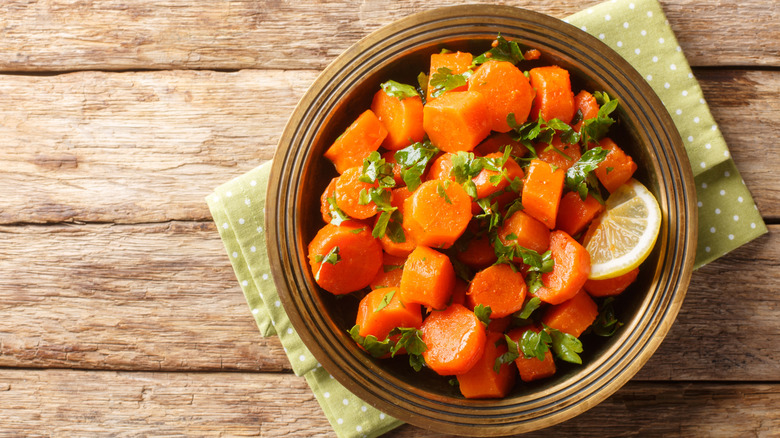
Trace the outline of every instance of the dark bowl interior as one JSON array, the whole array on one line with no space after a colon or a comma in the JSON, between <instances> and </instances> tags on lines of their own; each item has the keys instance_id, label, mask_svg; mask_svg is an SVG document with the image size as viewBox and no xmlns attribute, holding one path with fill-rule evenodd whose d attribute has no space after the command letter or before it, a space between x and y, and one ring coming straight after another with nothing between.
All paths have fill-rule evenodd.
<instances>
[{"instance_id":1,"label":"dark bowl interior","mask_svg":"<svg viewBox=\"0 0 780 438\"><path fill-rule=\"evenodd\" d=\"M589 408L610 395L639 370L659 344L677 314L690 278L695 250L696 212L691 170L679 136L663 105L637 72L608 47L578 29L550 17L517 8L480 5L445 8L421 13L391 24L355 44L325 70L302 99L290 119L280 141L269 182L267 211L268 246L275 282L293 325L315 357L334 377L367 402L409 423L446 432L473 435L498 435L533 430L565 420ZM618 122L609 134L640 166L635 176L654 193L665 217L656 246L641 270L639 279L617 299L616 308L625 325L612 339L584 335L583 366L564 364L554 378L529 384L519 383L511 395L501 400L466 400L446 380L427 369L414 373L403 356L392 360L373 360L350 340L346 330L353 326L360 295L335 296L318 288L306 262L306 245L323 225L319 212L319 196L336 173L331 163L321 154L369 104L380 83L389 79L415 84L418 72L427 70L430 56L444 48L482 54L498 33L527 47L541 49L543 59L522 65L523 70L538 65L557 64L571 71L573 90L602 90L619 99Z\"/></svg>"}]
</instances>

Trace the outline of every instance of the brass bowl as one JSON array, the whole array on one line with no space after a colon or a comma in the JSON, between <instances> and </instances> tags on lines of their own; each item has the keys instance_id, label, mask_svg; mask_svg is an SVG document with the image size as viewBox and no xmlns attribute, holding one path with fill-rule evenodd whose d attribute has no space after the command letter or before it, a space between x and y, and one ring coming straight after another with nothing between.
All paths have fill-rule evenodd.
<instances>
[{"instance_id":1,"label":"brass bowl","mask_svg":"<svg viewBox=\"0 0 780 438\"><path fill-rule=\"evenodd\" d=\"M447 433L480 436L520 433L547 427L570 418L598 404L627 382L652 355L670 328L678 312L691 277L696 242L697 218L692 172L680 136L664 106L642 77L623 59L603 43L569 24L542 14L507 6L473 5L437 9L413 15L386 26L354 44L323 71L296 107L281 137L270 176L267 207L268 250L276 286L293 326L321 365L353 393L379 409L414 425ZM564 364L553 379L518 385L508 397L498 400L466 400L443 378L426 369L416 374L404 359L376 360L362 352L346 333L353 324L358 298L353 296L336 297L318 288L307 264L306 247L322 224L319 211L319 196L336 172L322 153L370 102L380 83L389 79L416 84L416 74L427 69L430 55L445 48L481 54L499 32L506 38L543 52L542 64L556 63L571 71L574 89L603 90L620 100L619 125L609 133L640 165L635 176L655 194L664 216L657 244L632 289L620 296L618 315L625 324L614 337L598 342L586 342L582 366Z\"/></svg>"}]
</instances>

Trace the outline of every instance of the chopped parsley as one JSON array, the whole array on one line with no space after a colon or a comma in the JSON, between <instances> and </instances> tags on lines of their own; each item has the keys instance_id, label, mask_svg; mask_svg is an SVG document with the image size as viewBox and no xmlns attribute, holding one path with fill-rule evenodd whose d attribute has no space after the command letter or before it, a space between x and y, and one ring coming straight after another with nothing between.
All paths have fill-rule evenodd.
<instances>
[{"instance_id":1,"label":"chopped parsley","mask_svg":"<svg viewBox=\"0 0 780 438\"><path fill-rule=\"evenodd\" d=\"M402 84L392 80L382 83L380 86L385 93L391 97L395 97L399 100L403 100L407 98L416 97L420 96L417 90L413 85Z\"/></svg>"},{"instance_id":2,"label":"chopped parsley","mask_svg":"<svg viewBox=\"0 0 780 438\"><path fill-rule=\"evenodd\" d=\"M566 172L565 179L565 184L568 189L578 193L583 202L586 199L588 192L598 192L598 185L595 179L589 176L606 157L609 151L597 146L584 153L579 160L572 165Z\"/></svg>"},{"instance_id":3,"label":"chopped parsley","mask_svg":"<svg viewBox=\"0 0 780 438\"><path fill-rule=\"evenodd\" d=\"M517 43L513 41L508 41L499 34L493 44L493 48L473 59L472 63L472 67L481 64L490 60L510 62L515 65L521 61L525 60L522 51Z\"/></svg>"},{"instance_id":4,"label":"chopped parsley","mask_svg":"<svg viewBox=\"0 0 780 438\"><path fill-rule=\"evenodd\" d=\"M430 86L434 88L430 94L434 98L454 89L467 85L467 81L473 71L468 70L462 74L453 74L452 70L446 67L441 67L433 74L430 80Z\"/></svg>"},{"instance_id":5,"label":"chopped parsley","mask_svg":"<svg viewBox=\"0 0 780 438\"><path fill-rule=\"evenodd\" d=\"M326 255L316 254L314 257L315 262L321 264L317 271L315 275L315 280L319 281L321 270L325 263L336 265L341 259L339 255L339 246L334 246Z\"/></svg>"},{"instance_id":6,"label":"chopped parsley","mask_svg":"<svg viewBox=\"0 0 780 438\"><path fill-rule=\"evenodd\" d=\"M396 161L401 167L401 176L410 191L414 191L422 183L421 178L428 164L439 151L428 141L418 142L396 152L394 157Z\"/></svg>"}]
</instances>

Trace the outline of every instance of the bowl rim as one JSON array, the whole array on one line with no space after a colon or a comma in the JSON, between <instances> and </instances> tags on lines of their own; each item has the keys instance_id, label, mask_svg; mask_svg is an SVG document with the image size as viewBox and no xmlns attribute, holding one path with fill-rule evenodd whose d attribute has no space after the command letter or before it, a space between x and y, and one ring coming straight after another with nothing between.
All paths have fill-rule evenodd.
<instances>
[{"instance_id":1,"label":"bowl rim","mask_svg":"<svg viewBox=\"0 0 780 438\"><path fill-rule=\"evenodd\" d=\"M501 435L531 431L569 419L598 404L621 387L639 370L661 343L679 311L692 274L697 233L696 199L692 172L681 138L668 112L652 89L632 66L604 43L579 29L555 18L522 8L482 4L453 6L422 11L393 22L371 33L351 46L322 71L293 111L280 139L270 174L267 196L267 209L266 222L268 254L275 285L293 327L320 364L345 387L370 404L400 419L424 428L466 435ZM411 36L409 30L428 25L440 30L449 25L490 28L493 36L498 32L515 41L520 28L509 29L508 22L525 25L534 24L582 50L600 54L608 71L610 66L627 79L652 114L638 114L660 123L647 129L648 135L654 135L668 147L649 151L654 161L671 173L672 181L658 180L668 185L678 203L669 203L669 190L662 193L664 218L659 239L662 255L673 249L673 257L659 257L650 288L637 313L646 313L652 317L634 317L624 332L640 334L641 345L624 345L619 341L573 375L585 380L572 387L568 378L536 395L542 397L514 397L521 404L499 401L477 401L434 396L409 387L398 387L399 383L354 348L344 350L343 338L323 347L323 336L339 329L311 307L317 300L318 291L304 262L304 276L296 275L295 267L301 268L300 241L292 231L300 222L295 196L302 190L290 175L302 175L305 158L311 158L316 128L329 122L328 111L338 103L332 102L326 109L312 110L312 105L345 95L336 79L361 65L366 69L381 69L383 60L373 60L391 45ZM518 420L512 406L528 407L528 415ZM386 393L373 387L380 383L395 385L395 392ZM671 206L684 207L681 217L671 215ZM298 127L313 118L320 122L317 126ZM664 275L674 277L661 287L657 286ZM408 396L401 404L386 398ZM430 414L431 405L443 409ZM475 33L481 38L488 34L481 30ZM344 353L343 357L334 357L333 351ZM622 359L609 361L620 353ZM469 414L475 409L480 413L476 416ZM344 370L354 366L352 374Z\"/></svg>"}]
</instances>

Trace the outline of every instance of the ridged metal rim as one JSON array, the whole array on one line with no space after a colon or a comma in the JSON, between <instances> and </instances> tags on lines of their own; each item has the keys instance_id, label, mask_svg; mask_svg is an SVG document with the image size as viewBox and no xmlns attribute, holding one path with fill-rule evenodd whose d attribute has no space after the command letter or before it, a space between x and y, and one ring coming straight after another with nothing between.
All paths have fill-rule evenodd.
<instances>
[{"instance_id":1,"label":"ridged metal rim","mask_svg":"<svg viewBox=\"0 0 780 438\"><path fill-rule=\"evenodd\" d=\"M576 28L551 17L523 9L504 6L472 5L437 9L416 14L383 27L353 45L325 69L302 98L290 118L280 140L269 180L266 221L268 249L274 279L282 302L298 335L323 367L352 392L380 410L420 427L464 435L491 436L527 432L556 424L595 406L626 383L652 355L670 328L680 308L690 280L695 252L697 221L692 172L680 136L663 104L643 79L625 60L603 43ZM320 292L309 271L305 254L306 244L300 230L305 216L319 207L301 205L302 194L313 189L309 176L312 160L320 160L326 145L317 132L330 121L333 111L343 110L343 102L367 74L381 69L415 48L437 45L463 39L493 39L497 32L578 68L622 102L621 118L636 141L645 146L649 162L644 162L649 179L648 187L657 196L664 218L656 249L660 248L657 266L647 294L635 317L623 328L619 339L603 354L559 384L528 394L519 394L497 401L477 401L428 393L384 371L356 347L321 307Z\"/></svg>"}]
</instances>

